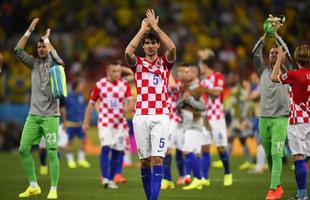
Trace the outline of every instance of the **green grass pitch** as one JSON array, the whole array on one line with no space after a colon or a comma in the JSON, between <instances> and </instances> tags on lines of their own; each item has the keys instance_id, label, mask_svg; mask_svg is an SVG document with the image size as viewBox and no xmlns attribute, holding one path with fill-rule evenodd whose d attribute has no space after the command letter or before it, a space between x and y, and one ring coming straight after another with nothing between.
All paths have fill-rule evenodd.
<instances>
[{"instance_id":1,"label":"green grass pitch","mask_svg":"<svg viewBox=\"0 0 310 200\"><path fill-rule=\"evenodd\" d=\"M99 180L100 173L98 156L89 156L88 158L92 166L88 169L77 168L72 170L67 168L65 156L62 156L60 163L60 180L58 190L58 199L63 200L96 200L100 199L105 200L144 200L145 198L140 179L140 173L138 168L125 168L123 174L128 179L128 183L122 184L118 190L110 190L104 189ZM246 172L238 170L238 166L243 162L243 158L239 157L232 157L231 160L232 171L234 180L233 187L222 187L223 170L211 168L210 173L211 186L202 190L183 191L179 185L173 190L162 190L160 196L159 200L197 200L201 199L220 200L264 200L270 182L269 171L262 174L249 174ZM0 167L0 200L7 200L18 199L18 194L24 191L28 185L25 174L23 170L20 158L17 153L6 153L0 152L0 158L1 162ZM293 195L296 191L294 171L290 169L290 165L283 165L282 182L285 191L285 195L283 199L287 199ZM49 176L43 176L37 175L39 184L41 188L42 192L40 196L28 198L29 199L46 199L50 185L50 180ZM38 152L33 153L36 163L36 170L38 173ZM173 161L173 176L176 180L177 172L174 160ZM90 133L92 138L96 138L96 131ZM217 159L217 156L212 156L213 160ZM136 155L133 160L137 161Z\"/></svg>"}]
</instances>

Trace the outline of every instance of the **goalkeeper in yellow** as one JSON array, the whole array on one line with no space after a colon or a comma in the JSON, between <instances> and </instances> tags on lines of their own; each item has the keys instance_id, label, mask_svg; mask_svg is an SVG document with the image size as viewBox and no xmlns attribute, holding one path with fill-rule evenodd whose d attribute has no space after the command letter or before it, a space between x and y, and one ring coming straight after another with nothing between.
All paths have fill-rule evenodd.
<instances>
[{"instance_id":1,"label":"goalkeeper in yellow","mask_svg":"<svg viewBox=\"0 0 310 200\"><path fill-rule=\"evenodd\" d=\"M54 65L63 65L63 61L59 57L57 53L49 41L50 29L47 29L45 34L37 44L37 55L35 56L29 55L24 49L30 35L39 21L39 18L34 18L25 34L21 38L18 42L14 50L17 59L24 63L29 68L32 70L31 79L32 85L30 110L24 126L21 138L19 150L25 172L29 181L29 186L24 193L18 194L21 198L39 195L41 191L36 178L34 162L31 152L31 148L33 144L38 144L43 134L46 141L46 147L49 159L51 182L51 189L46 199L57 199L57 188L59 176L59 161L57 155L57 148L58 132L60 111L59 110L59 100L54 97L51 88L49 69Z\"/></svg>"}]
</instances>

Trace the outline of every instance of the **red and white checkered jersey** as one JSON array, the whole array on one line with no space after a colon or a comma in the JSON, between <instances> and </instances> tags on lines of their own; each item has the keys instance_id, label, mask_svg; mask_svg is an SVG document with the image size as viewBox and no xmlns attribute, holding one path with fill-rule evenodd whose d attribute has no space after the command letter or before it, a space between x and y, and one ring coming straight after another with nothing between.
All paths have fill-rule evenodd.
<instances>
[{"instance_id":1,"label":"red and white checkered jersey","mask_svg":"<svg viewBox=\"0 0 310 200\"><path fill-rule=\"evenodd\" d=\"M207 114L209 120L218 120L224 118L224 110L223 99L224 93L223 95L224 87L224 77L222 73L218 72L213 72L210 76L205 79L204 79L200 82L201 86L206 88L209 89L221 90L222 91L220 95L216 97L208 94L206 106Z\"/></svg>"},{"instance_id":2,"label":"red and white checkered jersey","mask_svg":"<svg viewBox=\"0 0 310 200\"><path fill-rule=\"evenodd\" d=\"M177 85L177 88L174 88L168 87L169 99L170 108L171 112L169 118L174 121L174 122L179 123L181 122L181 118L177 113L177 108L176 110L177 101L180 99L181 95L181 88L180 83L177 79L176 81Z\"/></svg>"},{"instance_id":3,"label":"red and white checkered jersey","mask_svg":"<svg viewBox=\"0 0 310 200\"><path fill-rule=\"evenodd\" d=\"M306 123L310 123L310 69L302 68L301 68L297 70L291 70L279 76L279 81L283 84L289 84L290 110L290 124Z\"/></svg>"},{"instance_id":4,"label":"red and white checkered jersey","mask_svg":"<svg viewBox=\"0 0 310 200\"><path fill-rule=\"evenodd\" d=\"M167 88L170 70L174 63L169 63L165 57L158 56L153 62L149 62L146 58L142 58L137 56L137 63L132 70L135 72L135 77L137 89L137 100L135 106L135 115L155 115L168 114L170 113L169 104L169 97Z\"/></svg>"},{"instance_id":5,"label":"red and white checkered jersey","mask_svg":"<svg viewBox=\"0 0 310 200\"><path fill-rule=\"evenodd\" d=\"M131 88L127 81L121 79L117 81L112 82L106 78L102 78L102 79L98 81L95 85L90 98L90 102L95 103L98 99L99 101L98 126L108 127L113 128L122 128L127 129L127 123L124 112L123 108L125 99L132 98Z\"/></svg>"}]
</instances>

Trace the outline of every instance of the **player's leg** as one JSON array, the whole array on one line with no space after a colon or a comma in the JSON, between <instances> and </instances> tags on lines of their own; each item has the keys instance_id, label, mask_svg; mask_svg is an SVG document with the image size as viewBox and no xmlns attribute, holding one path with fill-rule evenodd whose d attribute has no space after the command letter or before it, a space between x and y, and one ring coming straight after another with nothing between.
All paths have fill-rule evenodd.
<instances>
[{"instance_id":1,"label":"player's leg","mask_svg":"<svg viewBox=\"0 0 310 200\"><path fill-rule=\"evenodd\" d=\"M201 163L197 156L196 157L195 153L200 153L201 151L201 132L197 130L192 129L188 129L185 133L184 137L184 144L183 149L182 149L185 156L185 160L186 164L190 166L193 172L193 180L189 185L185 186L182 188L183 190L202 189L202 185L203 185L202 181L201 168Z\"/></svg>"},{"instance_id":2,"label":"player's leg","mask_svg":"<svg viewBox=\"0 0 310 200\"><path fill-rule=\"evenodd\" d=\"M39 145L39 157L40 165L39 174L42 175L47 175L48 173L48 167L46 161L47 153L45 145L45 139L42 135Z\"/></svg>"},{"instance_id":3,"label":"player's leg","mask_svg":"<svg viewBox=\"0 0 310 200\"><path fill-rule=\"evenodd\" d=\"M127 179L123 177L122 173L123 169L123 166L125 154L126 149L125 151L120 151L119 158L117 160L117 166L115 175L114 180L115 183L126 183L127 181Z\"/></svg>"},{"instance_id":4,"label":"player's leg","mask_svg":"<svg viewBox=\"0 0 310 200\"><path fill-rule=\"evenodd\" d=\"M161 185L161 189L173 189L175 188L174 184L172 180L171 168L172 156L172 150L174 149L168 148L166 154L166 155L163 161L163 179Z\"/></svg>"},{"instance_id":5,"label":"player's leg","mask_svg":"<svg viewBox=\"0 0 310 200\"><path fill-rule=\"evenodd\" d=\"M288 122L288 118L284 117L278 117L280 118L272 119L271 134L272 132L271 139L272 145L271 149L272 163L271 180L271 184L270 188L273 189L280 185L280 180L282 169L282 158L285 154L284 145L286 139L287 133ZM278 134L273 134L276 133Z\"/></svg>"},{"instance_id":6,"label":"player's leg","mask_svg":"<svg viewBox=\"0 0 310 200\"><path fill-rule=\"evenodd\" d=\"M310 145L310 128L308 124L297 124L293 125L289 125L288 128L288 141L290 149L291 150L295 168L295 176L297 187L296 197L300 198L301 199L306 199L307 197L307 170L305 156L309 153Z\"/></svg>"},{"instance_id":7,"label":"player's leg","mask_svg":"<svg viewBox=\"0 0 310 200\"><path fill-rule=\"evenodd\" d=\"M151 138L148 130L148 126L146 125L148 116L136 115L135 115L133 119L133 124L138 153L141 165L140 170L142 183L147 200L151 199L151 184L152 179L151 162Z\"/></svg>"},{"instance_id":8,"label":"player's leg","mask_svg":"<svg viewBox=\"0 0 310 200\"><path fill-rule=\"evenodd\" d=\"M59 134L58 136L59 124L59 117L43 117L43 121L41 125L45 139L46 148L48 157L49 157L49 163L51 182L51 188L47 198L57 198L57 187L59 179L59 162L57 149L58 147L58 140Z\"/></svg>"},{"instance_id":9,"label":"player's leg","mask_svg":"<svg viewBox=\"0 0 310 200\"><path fill-rule=\"evenodd\" d=\"M231 186L233 182L232 175L230 169L229 155L227 151L227 132L225 119L221 119L219 120L214 120L210 121L210 124L212 128L212 134L215 141L220 158L223 164L224 170L224 181L223 185L226 186Z\"/></svg>"},{"instance_id":10,"label":"player's leg","mask_svg":"<svg viewBox=\"0 0 310 200\"><path fill-rule=\"evenodd\" d=\"M152 177L151 182L152 186L151 193L151 200L157 200L160 192L162 177L163 179L163 159L165 156L167 149L167 144L169 132L169 116L167 115L150 115L148 120L147 123L148 127L152 127L150 134L151 138L150 137L151 141L152 171Z\"/></svg>"},{"instance_id":11,"label":"player's leg","mask_svg":"<svg viewBox=\"0 0 310 200\"><path fill-rule=\"evenodd\" d=\"M212 141L211 132L208 130L204 128L202 136L202 146L201 151L202 149L201 161L202 173L204 186L210 186L209 173L211 163L210 150Z\"/></svg>"},{"instance_id":12,"label":"player's leg","mask_svg":"<svg viewBox=\"0 0 310 200\"><path fill-rule=\"evenodd\" d=\"M84 168L89 168L90 166L90 164L86 159L85 149L87 140L86 135L83 130L82 127L76 127L76 134L81 141L82 143L82 147L79 149L78 154L78 162L77 160L78 165Z\"/></svg>"},{"instance_id":13,"label":"player's leg","mask_svg":"<svg viewBox=\"0 0 310 200\"><path fill-rule=\"evenodd\" d=\"M66 147L67 151L67 159L68 163L67 163L69 168L71 169L75 169L77 166L76 161L75 163L74 155L72 151L73 142L75 129L74 127L67 127L68 140L67 149Z\"/></svg>"},{"instance_id":14,"label":"player's leg","mask_svg":"<svg viewBox=\"0 0 310 200\"><path fill-rule=\"evenodd\" d=\"M20 194L19 193L19 197L28 197L32 195L37 195L41 193L41 190L39 186L38 187L37 179L35 174L35 170L34 161L32 157L31 150L32 145L40 140L41 136L39 129L38 120L38 116L28 115L23 130L20 143L19 152L20 155L22 160L23 167L26 173L29 183L30 186L26 189L26 191Z\"/></svg>"},{"instance_id":15,"label":"player's leg","mask_svg":"<svg viewBox=\"0 0 310 200\"><path fill-rule=\"evenodd\" d=\"M261 141L261 143L265 152L266 158L267 158L268 166L271 172L272 166L271 148L271 133L269 127L270 122L270 118L260 117L259 120L259 133Z\"/></svg>"},{"instance_id":16,"label":"player's leg","mask_svg":"<svg viewBox=\"0 0 310 200\"><path fill-rule=\"evenodd\" d=\"M109 162L110 148L113 143L113 131L114 129L106 127L99 126L98 130L99 132L99 137L101 149L100 154L100 161L101 177L102 183L104 187L107 187L107 184L109 180L108 178L109 166Z\"/></svg>"},{"instance_id":17,"label":"player's leg","mask_svg":"<svg viewBox=\"0 0 310 200\"><path fill-rule=\"evenodd\" d=\"M171 120L170 119L169 130L168 143L168 147L165 158L164 157L163 166L164 172L163 179L161 185L161 189L173 189L175 188L174 184L172 180L171 168L172 156L172 152L176 147L176 134L177 123Z\"/></svg>"}]
</instances>

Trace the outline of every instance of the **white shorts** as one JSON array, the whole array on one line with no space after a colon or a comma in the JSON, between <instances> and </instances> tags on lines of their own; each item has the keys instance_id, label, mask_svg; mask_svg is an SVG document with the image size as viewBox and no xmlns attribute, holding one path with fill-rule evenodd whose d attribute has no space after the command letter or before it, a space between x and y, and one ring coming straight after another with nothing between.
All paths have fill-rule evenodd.
<instances>
[{"instance_id":1,"label":"white shorts","mask_svg":"<svg viewBox=\"0 0 310 200\"><path fill-rule=\"evenodd\" d=\"M62 123L59 127L58 134L58 147L63 148L65 148L67 146L68 142L68 136L66 132L63 128L63 127ZM39 148L45 148L45 139L43 135L39 144Z\"/></svg>"},{"instance_id":2,"label":"white shorts","mask_svg":"<svg viewBox=\"0 0 310 200\"><path fill-rule=\"evenodd\" d=\"M308 123L304 123L300 124L295 124L293 125L289 124L288 127L288 135L287 135L289 147L293 155L301 154L306 156L310 156L310 124Z\"/></svg>"},{"instance_id":3,"label":"white shorts","mask_svg":"<svg viewBox=\"0 0 310 200\"><path fill-rule=\"evenodd\" d=\"M101 147L104 146L108 146L118 151L124 151L125 145L125 137L128 131L122 128L114 129L116 128L105 127L99 126L99 138Z\"/></svg>"},{"instance_id":4,"label":"white shorts","mask_svg":"<svg viewBox=\"0 0 310 200\"><path fill-rule=\"evenodd\" d=\"M212 143L212 139L211 132L204 127L203 126L202 136L202 140L201 145L211 145Z\"/></svg>"},{"instance_id":5,"label":"white shorts","mask_svg":"<svg viewBox=\"0 0 310 200\"><path fill-rule=\"evenodd\" d=\"M183 143L184 131L181 124L174 121L175 120L170 120L169 129L168 143L168 147L173 149L177 149L181 150Z\"/></svg>"},{"instance_id":6,"label":"white shorts","mask_svg":"<svg viewBox=\"0 0 310 200\"><path fill-rule=\"evenodd\" d=\"M209 121L211 128L212 137L215 142L216 146L219 147L226 147L227 145L227 131L225 119L223 118L224 119L215 120L211 120ZM210 143L211 145L211 142Z\"/></svg>"},{"instance_id":7,"label":"white shorts","mask_svg":"<svg viewBox=\"0 0 310 200\"><path fill-rule=\"evenodd\" d=\"M184 143L182 149L182 151L189 152L197 154L201 153L202 136L202 132L200 130L194 129L186 129L184 135Z\"/></svg>"},{"instance_id":8,"label":"white shorts","mask_svg":"<svg viewBox=\"0 0 310 200\"><path fill-rule=\"evenodd\" d=\"M139 159L143 159L152 156L156 156L165 157L167 149L168 138L169 132L169 115L135 115L133 119L133 124L136 142L137 144Z\"/></svg>"}]
</instances>

